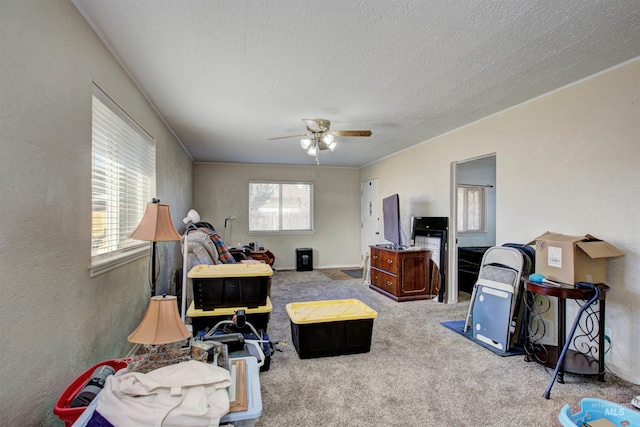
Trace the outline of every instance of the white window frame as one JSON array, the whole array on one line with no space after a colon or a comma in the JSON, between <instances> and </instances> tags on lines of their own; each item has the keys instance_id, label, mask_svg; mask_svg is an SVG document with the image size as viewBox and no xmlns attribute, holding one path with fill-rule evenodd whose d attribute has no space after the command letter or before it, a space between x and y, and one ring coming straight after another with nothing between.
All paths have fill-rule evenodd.
<instances>
[{"instance_id":1,"label":"white window frame","mask_svg":"<svg viewBox=\"0 0 640 427\"><path fill-rule=\"evenodd\" d=\"M458 205L457 214L457 231L461 234L481 234L487 232L487 187L479 185L470 185L460 184L457 188ZM469 206L468 197L470 193L475 193L479 195L479 205L475 211ZM471 228L470 223L472 222L480 224L478 228ZM474 216L473 221L470 219Z\"/></svg>"},{"instance_id":2,"label":"white window frame","mask_svg":"<svg viewBox=\"0 0 640 427\"><path fill-rule=\"evenodd\" d=\"M278 185L280 196L282 193L282 187L286 185L304 185L309 186L309 229L282 229L283 224L282 217L283 213L282 202L282 197L279 198L281 204L278 206L279 224L279 229L275 230L252 229L251 219L252 217L252 209L255 209L249 196L249 226L248 235L272 234L312 234L314 231L314 187L313 182L299 181L281 181L259 180L251 180L249 183L249 194L251 194L251 186L254 184L269 184Z\"/></svg>"},{"instance_id":3,"label":"white window frame","mask_svg":"<svg viewBox=\"0 0 640 427\"><path fill-rule=\"evenodd\" d=\"M92 188L91 249L90 276L93 277L147 255L149 243L128 238L142 218L147 204L155 193L156 178L155 165L155 140L94 83L92 102Z\"/></svg>"}]
</instances>

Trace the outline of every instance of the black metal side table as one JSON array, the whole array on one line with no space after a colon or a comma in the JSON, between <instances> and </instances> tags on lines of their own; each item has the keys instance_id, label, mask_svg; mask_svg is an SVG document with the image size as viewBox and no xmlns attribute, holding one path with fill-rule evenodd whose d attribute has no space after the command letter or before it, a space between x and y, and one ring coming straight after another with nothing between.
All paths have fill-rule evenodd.
<instances>
[{"instance_id":1,"label":"black metal side table","mask_svg":"<svg viewBox=\"0 0 640 427\"><path fill-rule=\"evenodd\" d=\"M525 279L525 335L524 339L525 361L534 361L548 367L555 367L567 340L571 341L558 372L558 383L564 383L563 376L565 372L583 375L597 375L600 381L605 381L605 341L602 337L605 329L605 305L606 293L610 288L604 284L593 285L600 289L600 296L588 306L583 308L594 295L593 289L580 288L572 285L555 286L550 284L533 282ZM553 309L551 298L557 298L557 344L542 343L543 338L547 336L543 315ZM566 327L567 301L574 301L580 316L574 333L568 337Z\"/></svg>"}]
</instances>

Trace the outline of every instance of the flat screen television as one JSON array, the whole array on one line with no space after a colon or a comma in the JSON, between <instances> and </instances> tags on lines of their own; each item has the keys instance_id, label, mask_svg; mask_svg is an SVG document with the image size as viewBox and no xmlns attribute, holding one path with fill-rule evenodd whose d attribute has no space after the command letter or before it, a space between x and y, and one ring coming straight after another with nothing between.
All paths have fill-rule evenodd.
<instances>
[{"instance_id":1,"label":"flat screen television","mask_svg":"<svg viewBox=\"0 0 640 427\"><path fill-rule=\"evenodd\" d=\"M394 195L384 198L382 202L383 208L384 239L392 243L394 247L400 248L402 245L400 221L400 215L399 198L398 194L394 194Z\"/></svg>"}]
</instances>

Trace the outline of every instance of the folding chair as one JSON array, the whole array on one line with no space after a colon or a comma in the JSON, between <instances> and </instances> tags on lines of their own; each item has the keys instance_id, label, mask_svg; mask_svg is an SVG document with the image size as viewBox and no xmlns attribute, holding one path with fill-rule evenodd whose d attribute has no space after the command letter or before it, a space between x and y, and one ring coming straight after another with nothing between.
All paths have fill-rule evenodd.
<instances>
[{"instance_id":1,"label":"folding chair","mask_svg":"<svg viewBox=\"0 0 640 427\"><path fill-rule=\"evenodd\" d=\"M478 279L474 286L465 324L464 332L472 325L473 337L504 352L511 348L511 338L515 330L516 305L520 295L521 276L524 266L524 258L522 252L516 248L496 246L488 249L483 257Z\"/></svg>"}]
</instances>

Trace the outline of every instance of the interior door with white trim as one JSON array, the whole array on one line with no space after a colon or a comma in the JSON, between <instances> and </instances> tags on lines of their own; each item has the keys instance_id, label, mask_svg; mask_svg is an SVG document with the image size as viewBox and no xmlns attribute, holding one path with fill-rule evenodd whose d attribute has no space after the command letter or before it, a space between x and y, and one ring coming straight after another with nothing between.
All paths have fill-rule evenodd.
<instances>
[{"instance_id":1,"label":"interior door with white trim","mask_svg":"<svg viewBox=\"0 0 640 427\"><path fill-rule=\"evenodd\" d=\"M378 192L378 178L372 180L361 182L361 263L363 266L367 254L369 254L369 246L382 243L383 239L381 235L381 223L380 202Z\"/></svg>"}]
</instances>

